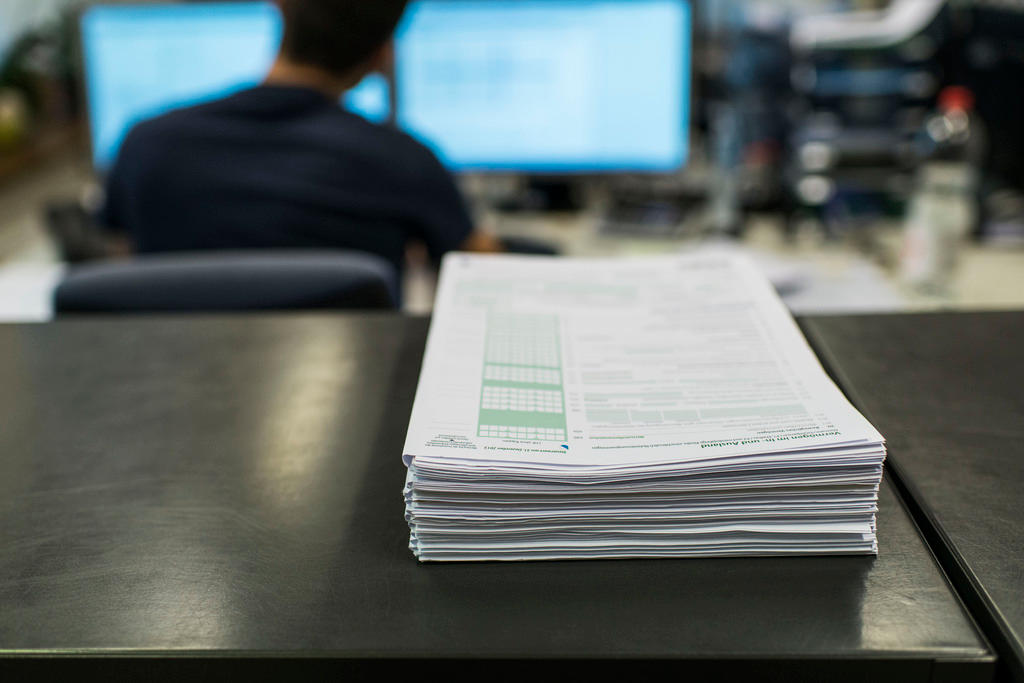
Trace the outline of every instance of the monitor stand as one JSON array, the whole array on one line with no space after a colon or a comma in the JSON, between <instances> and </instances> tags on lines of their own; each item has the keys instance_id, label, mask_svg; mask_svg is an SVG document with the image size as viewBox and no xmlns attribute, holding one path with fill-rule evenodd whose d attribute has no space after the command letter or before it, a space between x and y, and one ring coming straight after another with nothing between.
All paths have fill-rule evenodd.
<instances>
[{"instance_id":1,"label":"monitor stand","mask_svg":"<svg viewBox=\"0 0 1024 683\"><path fill-rule=\"evenodd\" d=\"M584 189L580 180L530 178L518 192L498 202L495 208L503 213L554 213L577 212L583 210L586 206Z\"/></svg>"},{"instance_id":2,"label":"monitor stand","mask_svg":"<svg viewBox=\"0 0 1024 683\"><path fill-rule=\"evenodd\" d=\"M607 197L599 232L607 236L636 238L671 239L694 237L702 230L697 219L704 213L708 201L704 188L693 188L680 185L667 185L659 187L651 181L646 187L642 184L622 185L610 188Z\"/></svg>"}]
</instances>

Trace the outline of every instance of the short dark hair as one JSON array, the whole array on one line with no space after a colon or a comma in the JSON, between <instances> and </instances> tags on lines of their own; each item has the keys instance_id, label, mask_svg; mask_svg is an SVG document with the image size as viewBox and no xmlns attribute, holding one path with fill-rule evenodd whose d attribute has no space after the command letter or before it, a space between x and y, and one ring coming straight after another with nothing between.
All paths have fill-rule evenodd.
<instances>
[{"instance_id":1,"label":"short dark hair","mask_svg":"<svg viewBox=\"0 0 1024 683\"><path fill-rule=\"evenodd\" d=\"M341 76L369 59L392 35L407 5L407 0L279 0L285 24L282 46L283 54L296 62L322 68Z\"/></svg>"}]
</instances>

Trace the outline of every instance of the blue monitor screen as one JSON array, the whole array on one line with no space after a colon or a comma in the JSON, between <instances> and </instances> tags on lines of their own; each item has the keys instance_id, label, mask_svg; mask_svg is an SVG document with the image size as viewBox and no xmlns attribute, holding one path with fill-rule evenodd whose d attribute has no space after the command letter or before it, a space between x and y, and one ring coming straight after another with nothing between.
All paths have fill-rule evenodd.
<instances>
[{"instance_id":1,"label":"blue monitor screen","mask_svg":"<svg viewBox=\"0 0 1024 683\"><path fill-rule=\"evenodd\" d=\"M375 123L383 123L389 120L391 114L390 85L386 77L381 74L374 73L366 76L360 83L345 94L342 103L345 108Z\"/></svg>"},{"instance_id":2,"label":"blue monitor screen","mask_svg":"<svg viewBox=\"0 0 1024 683\"><path fill-rule=\"evenodd\" d=\"M95 6L84 13L81 26L94 164L102 170L111 167L125 134L135 123L174 108L209 100L260 83L273 61L282 36L282 20L275 5L265 2ZM377 123L391 116L387 80L380 76L370 76L345 96L344 105Z\"/></svg>"},{"instance_id":3,"label":"blue monitor screen","mask_svg":"<svg viewBox=\"0 0 1024 683\"><path fill-rule=\"evenodd\" d=\"M424 0L411 4L397 35L396 76L397 119L400 126L432 145L444 162L454 170L513 171L563 173L601 171L672 171L682 166L687 159L690 62L690 9L685 0Z\"/></svg>"}]
</instances>

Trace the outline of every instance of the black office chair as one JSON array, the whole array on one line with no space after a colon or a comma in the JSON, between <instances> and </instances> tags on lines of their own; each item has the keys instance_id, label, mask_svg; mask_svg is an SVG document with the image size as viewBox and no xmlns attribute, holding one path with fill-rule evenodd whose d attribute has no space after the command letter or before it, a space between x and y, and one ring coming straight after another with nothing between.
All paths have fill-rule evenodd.
<instances>
[{"instance_id":1,"label":"black office chair","mask_svg":"<svg viewBox=\"0 0 1024 683\"><path fill-rule=\"evenodd\" d=\"M96 263L74 267L55 290L54 301L56 314L93 313L235 312L265 310L352 309L393 309L398 301L398 279L394 266L379 257L360 252L318 251L199 252L139 256L129 261Z\"/></svg>"}]
</instances>

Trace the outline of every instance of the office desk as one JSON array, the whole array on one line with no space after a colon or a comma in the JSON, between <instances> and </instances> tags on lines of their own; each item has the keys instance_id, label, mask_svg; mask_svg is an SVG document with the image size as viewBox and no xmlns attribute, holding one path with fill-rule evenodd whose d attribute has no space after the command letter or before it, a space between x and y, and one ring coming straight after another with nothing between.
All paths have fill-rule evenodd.
<instances>
[{"instance_id":1,"label":"office desk","mask_svg":"<svg viewBox=\"0 0 1024 683\"><path fill-rule=\"evenodd\" d=\"M400 458L428 322L390 315L91 320L0 328L0 615L0 675L46 677L89 670L146 680L270 676L291 672L374 677L386 669L489 680L570 674L574 680L600 672L640 680L657 675L716 675L720 680L987 681L995 661L888 485L881 490L878 558L858 557L418 565L409 551L401 495L404 473Z\"/></svg>"},{"instance_id":2,"label":"office desk","mask_svg":"<svg viewBox=\"0 0 1024 683\"><path fill-rule=\"evenodd\" d=\"M805 328L826 364L830 366L852 399L888 439L891 471L900 478L950 575L1001 653L1000 658L1015 681L1024 681L1024 312L846 318L819 318L806 321Z\"/></svg>"}]
</instances>

